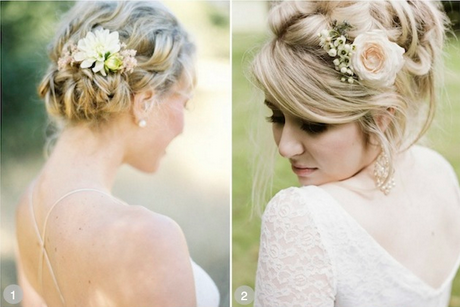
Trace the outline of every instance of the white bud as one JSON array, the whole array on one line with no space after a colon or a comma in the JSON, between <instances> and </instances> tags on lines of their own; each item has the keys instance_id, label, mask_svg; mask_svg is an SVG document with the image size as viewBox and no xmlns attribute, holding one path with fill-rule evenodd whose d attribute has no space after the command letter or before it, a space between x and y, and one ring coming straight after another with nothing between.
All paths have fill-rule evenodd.
<instances>
[{"instance_id":1,"label":"white bud","mask_svg":"<svg viewBox=\"0 0 460 307\"><path fill-rule=\"evenodd\" d=\"M343 76L341 79L341 82L345 82L346 80L345 76L344 78Z\"/></svg>"},{"instance_id":2,"label":"white bud","mask_svg":"<svg viewBox=\"0 0 460 307\"><path fill-rule=\"evenodd\" d=\"M340 64L340 60L339 59L335 59L333 62L335 66L341 65Z\"/></svg>"},{"instance_id":3,"label":"white bud","mask_svg":"<svg viewBox=\"0 0 460 307\"><path fill-rule=\"evenodd\" d=\"M354 79L350 77L349 79L348 77L348 81L351 85L352 84L354 83Z\"/></svg>"},{"instance_id":4,"label":"white bud","mask_svg":"<svg viewBox=\"0 0 460 307\"><path fill-rule=\"evenodd\" d=\"M342 67L340 71L341 71L341 73L345 74L347 72L347 68L346 67Z\"/></svg>"},{"instance_id":5,"label":"white bud","mask_svg":"<svg viewBox=\"0 0 460 307\"><path fill-rule=\"evenodd\" d=\"M329 35L329 31L326 29L325 29L321 31L321 36L326 37L330 36Z\"/></svg>"},{"instance_id":6,"label":"white bud","mask_svg":"<svg viewBox=\"0 0 460 307\"><path fill-rule=\"evenodd\" d=\"M337 54L337 50L333 48L334 49L330 49L328 53L330 55L328 56L335 57Z\"/></svg>"}]
</instances>

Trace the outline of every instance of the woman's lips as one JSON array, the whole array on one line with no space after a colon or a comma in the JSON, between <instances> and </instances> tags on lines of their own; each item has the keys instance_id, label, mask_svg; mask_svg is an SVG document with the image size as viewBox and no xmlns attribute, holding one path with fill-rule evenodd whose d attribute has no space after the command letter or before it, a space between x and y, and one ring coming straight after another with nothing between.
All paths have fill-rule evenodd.
<instances>
[{"instance_id":1,"label":"woman's lips","mask_svg":"<svg viewBox=\"0 0 460 307\"><path fill-rule=\"evenodd\" d=\"M310 175L318 169L318 168L303 167L299 166L292 165L292 169L295 174L300 177L306 177Z\"/></svg>"}]
</instances>

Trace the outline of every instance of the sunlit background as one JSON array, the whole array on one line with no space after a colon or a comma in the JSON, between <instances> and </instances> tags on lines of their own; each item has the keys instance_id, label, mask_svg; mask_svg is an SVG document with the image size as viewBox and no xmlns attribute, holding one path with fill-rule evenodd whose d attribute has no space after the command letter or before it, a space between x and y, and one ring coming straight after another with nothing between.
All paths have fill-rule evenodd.
<instances>
[{"instance_id":1,"label":"sunlit background","mask_svg":"<svg viewBox=\"0 0 460 307\"><path fill-rule=\"evenodd\" d=\"M270 4L262 1L232 1L232 68L233 142L232 157L233 161L232 206L232 285L233 291L243 285L254 287L258 253L259 249L260 223L260 217L255 215L251 218L251 178L254 158L253 154L255 146L258 142L254 142L254 132L263 118L259 119L254 117L258 114L263 115L259 110L264 98L260 91L255 90L247 79L248 65L260 46L268 39L269 35L266 20ZM460 177L460 87L460 42L453 35L449 35L446 53L445 87L436 119L429 133L430 146L439 152L452 164L458 177ZM298 186L297 179L290 169L290 165L286 159L278 158L276 162L273 194L284 188L291 186ZM460 2L444 2L445 9L452 21L457 34L460 26ZM450 303L450 307L460 307L460 274L456 274ZM262 123L267 131L270 135L271 128L269 123ZM233 299L233 306L241 306Z\"/></svg>"},{"instance_id":2,"label":"sunlit background","mask_svg":"<svg viewBox=\"0 0 460 307\"><path fill-rule=\"evenodd\" d=\"M113 190L114 195L131 204L142 205L152 210L169 216L178 222L186 236L192 259L206 270L218 286L221 296L220 306L229 306L230 232L231 124L231 85L229 15L229 1L164 1L171 8L194 38L198 49L197 60L198 86L186 112L184 133L173 141L161 163L160 170L153 175L143 174L127 166L120 169ZM46 45L54 34L57 22L62 14L72 6L73 2L1 2L2 40L1 50L2 98L1 231L1 282L2 292L7 285L17 283L14 259L14 210L19 197L29 183L37 174L45 160L43 153L46 127L46 117L43 104L36 95L36 87L47 66ZM11 306L2 299L2 306Z\"/></svg>"}]
</instances>

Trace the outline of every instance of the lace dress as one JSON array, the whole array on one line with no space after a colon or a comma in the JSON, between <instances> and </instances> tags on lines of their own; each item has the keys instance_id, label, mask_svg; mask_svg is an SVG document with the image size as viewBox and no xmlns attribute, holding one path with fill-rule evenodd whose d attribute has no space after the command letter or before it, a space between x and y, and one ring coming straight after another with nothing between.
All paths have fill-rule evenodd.
<instances>
[{"instance_id":1,"label":"lace dress","mask_svg":"<svg viewBox=\"0 0 460 307\"><path fill-rule=\"evenodd\" d=\"M453 270L445 282L437 289L430 286L401 264L387 252L327 192L316 186L308 186L300 188L289 188L278 193L268 205L263 217L254 306L298 307L448 307L452 283L460 263L458 259Z\"/></svg>"}]
</instances>

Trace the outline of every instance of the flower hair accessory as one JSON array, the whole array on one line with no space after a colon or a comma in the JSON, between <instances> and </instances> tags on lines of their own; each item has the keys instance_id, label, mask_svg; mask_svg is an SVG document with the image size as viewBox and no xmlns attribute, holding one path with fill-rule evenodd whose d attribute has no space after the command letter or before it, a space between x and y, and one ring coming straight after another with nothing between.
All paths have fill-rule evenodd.
<instances>
[{"instance_id":1,"label":"flower hair accessory","mask_svg":"<svg viewBox=\"0 0 460 307\"><path fill-rule=\"evenodd\" d=\"M128 73L132 72L137 65L137 61L135 57L137 51L132 49L126 49L126 45L119 42L119 35L117 31L110 32L101 28L92 32L88 32L85 38L79 40L77 45L71 43L66 45L64 49L63 56L58 59L58 69L61 70L69 65L73 67L74 63L79 63L80 68L91 68L94 73L100 73L105 76L109 73L122 72L126 71Z\"/></svg>"},{"instance_id":2,"label":"flower hair accessory","mask_svg":"<svg viewBox=\"0 0 460 307\"><path fill-rule=\"evenodd\" d=\"M356 80L360 80L365 85L374 88L388 87L393 85L395 81L397 73L401 70L404 64L404 56L405 50L397 44L389 40L385 32L378 30L374 30L358 35L353 42L348 37L347 32L351 27L350 23L344 22L339 25L334 21L332 30L324 30L317 35L320 37L320 46L327 51L330 56L335 58L333 61L336 69L342 74L341 81L352 83Z\"/></svg>"}]
</instances>

